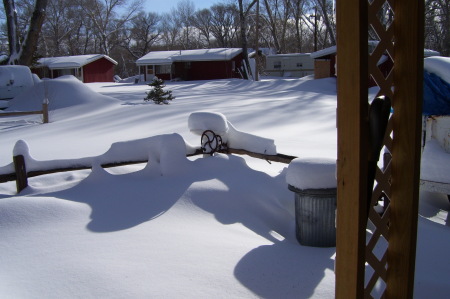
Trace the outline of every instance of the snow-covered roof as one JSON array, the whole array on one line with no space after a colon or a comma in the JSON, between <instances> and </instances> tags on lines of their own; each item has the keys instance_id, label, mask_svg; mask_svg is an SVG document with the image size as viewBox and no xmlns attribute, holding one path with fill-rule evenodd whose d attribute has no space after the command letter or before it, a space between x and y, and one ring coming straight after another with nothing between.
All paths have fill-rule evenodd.
<instances>
[{"instance_id":1,"label":"snow-covered roof","mask_svg":"<svg viewBox=\"0 0 450 299\"><path fill-rule=\"evenodd\" d=\"M312 54L308 53L289 53L285 54L281 54L267 55L267 57L296 57L309 56Z\"/></svg>"},{"instance_id":2,"label":"snow-covered roof","mask_svg":"<svg viewBox=\"0 0 450 299\"><path fill-rule=\"evenodd\" d=\"M61 57L52 57L40 58L38 61L38 67L47 67L51 69L61 69L74 68L78 68L93 62L99 59L104 58L110 61L117 66L118 63L107 55L99 54L91 54L89 55L63 56Z\"/></svg>"},{"instance_id":3,"label":"snow-covered roof","mask_svg":"<svg viewBox=\"0 0 450 299\"><path fill-rule=\"evenodd\" d=\"M213 49L204 49L186 50L164 51L157 51L151 52L140 58L136 62L137 65L170 64L177 61L214 61L229 60L242 53L242 48L215 48Z\"/></svg>"},{"instance_id":4,"label":"snow-covered roof","mask_svg":"<svg viewBox=\"0 0 450 299\"><path fill-rule=\"evenodd\" d=\"M325 56L336 53L337 49L336 45L331 47L327 48L314 52L310 54L311 58L313 58L313 59Z\"/></svg>"},{"instance_id":5,"label":"snow-covered roof","mask_svg":"<svg viewBox=\"0 0 450 299\"><path fill-rule=\"evenodd\" d=\"M310 56L314 59L326 56L331 54L335 54L337 52L337 48L336 45L331 47L327 48L311 53ZM438 56L442 55L438 52L433 50L428 49L424 49L424 57ZM375 48L379 42L377 41L370 41L369 40L368 45Z\"/></svg>"}]
</instances>

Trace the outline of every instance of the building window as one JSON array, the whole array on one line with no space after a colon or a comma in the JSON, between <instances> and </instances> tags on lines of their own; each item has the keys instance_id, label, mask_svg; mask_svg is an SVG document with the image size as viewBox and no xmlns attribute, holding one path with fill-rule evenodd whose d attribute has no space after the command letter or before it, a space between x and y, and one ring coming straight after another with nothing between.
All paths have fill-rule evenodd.
<instances>
[{"instance_id":1,"label":"building window","mask_svg":"<svg viewBox=\"0 0 450 299\"><path fill-rule=\"evenodd\" d=\"M303 68L303 64L301 62L297 62L296 66L301 68L302 66Z\"/></svg>"},{"instance_id":2,"label":"building window","mask_svg":"<svg viewBox=\"0 0 450 299\"><path fill-rule=\"evenodd\" d=\"M275 61L274 64L274 69L281 69L281 61Z\"/></svg>"},{"instance_id":3,"label":"building window","mask_svg":"<svg viewBox=\"0 0 450 299\"><path fill-rule=\"evenodd\" d=\"M155 74L169 74L171 70L171 65L156 65L155 68Z\"/></svg>"}]
</instances>

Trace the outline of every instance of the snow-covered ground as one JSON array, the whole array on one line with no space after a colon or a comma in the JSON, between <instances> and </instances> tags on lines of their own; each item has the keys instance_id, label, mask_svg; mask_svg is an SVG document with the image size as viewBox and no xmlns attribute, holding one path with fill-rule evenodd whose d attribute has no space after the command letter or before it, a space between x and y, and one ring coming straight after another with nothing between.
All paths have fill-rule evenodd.
<instances>
[{"instance_id":1,"label":"snow-covered ground","mask_svg":"<svg viewBox=\"0 0 450 299\"><path fill-rule=\"evenodd\" d=\"M329 160L336 159L336 79L268 79L258 82L239 80L223 80L165 83L176 98L168 105L157 105L143 101L148 86L144 84L121 83L83 84L70 77L45 80L12 101L8 110L38 110L46 94L50 102L50 124L43 124L39 115L0 118L0 173L11 169L13 150L26 154L30 167L47 164L62 165L68 161L90 163L94 169L46 175L29 179L29 187L16 196L14 182L0 183L0 298L327 298L334 298L334 248L317 248L298 245L295 238L294 194L286 186L286 165L242 156L185 157L187 144L196 147L200 146L200 135L192 133L187 121L194 111L221 113L237 132L245 132L274 141L278 153ZM417 298L447 298L449 293L450 262L447 255L450 249L449 204L445 195L421 192L415 292ZM150 163L106 169L100 167L102 157L140 156L144 147Z\"/></svg>"}]
</instances>

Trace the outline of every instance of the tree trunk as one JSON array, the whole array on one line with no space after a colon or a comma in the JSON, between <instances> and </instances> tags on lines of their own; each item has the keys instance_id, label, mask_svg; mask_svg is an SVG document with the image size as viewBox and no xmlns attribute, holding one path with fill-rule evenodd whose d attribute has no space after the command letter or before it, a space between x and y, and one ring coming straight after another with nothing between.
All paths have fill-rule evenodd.
<instances>
[{"instance_id":1,"label":"tree trunk","mask_svg":"<svg viewBox=\"0 0 450 299\"><path fill-rule=\"evenodd\" d=\"M244 59L244 63L246 64L247 68L248 70L250 65L250 63L249 65L248 54L248 50L246 32L246 26L245 17L242 0L238 0L239 6L240 29L241 31L241 43L243 51Z\"/></svg>"},{"instance_id":2,"label":"tree trunk","mask_svg":"<svg viewBox=\"0 0 450 299\"><path fill-rule=\"evenodd\" d=\"M8 36L10 55L8 64L16 64L30 66L33 60L33 55L37 48L38 39L45 16L45 12L48 0L36 0L35 6L26 37L24 43L21 48L18 36L17 17L14 0L3 0L5 10L7 19Z\"/></svg>"},{"instance_id":3,"label":"tree trunk","mask_svg":"<svg viewBox=\"0 0 450 299\"><path fill-rule=\"evenodd\" d=\"M324 22L326 27L326 31L328 32L330 40L330 42L332 45L336 45L336 40L333 25L330 21L330 19L328 15L327 6L326 0L320 0L322 1L318 1L318 3L322 11L322 15L324 19Z\"/></svg>"},{"instance_id":4,"label":"tree trunk","mask_svg":"<svg viewBox=\"0 0 450 299\"><path fill-rule=\"evenodd\" d=\"M272 36L274 40L275 47L278 53L281 49L282 51L280 44L278 40L277 31L277 27L276 22L272 14L272 12L269 4L267 0L264 0L264 1L270 24L270 29L272 33Z\"/></svg>"},{"instance_id":5,"label":"tree trunk","mask_svg":"<svg viewBox=\"0 0 450 299\"><path fill-rule=\"evenodd\" d=\"M22 65L31 66L33 59L33 55L37 48L38 38L45 18L45 14L48 0L36 0L35 7L31 18L28 32L18 60L18 64Z\"/></svg>"},{"instance_id":6,"label":"tree trunk","mask_svg":"<svg viewBox=\"0 0 450 299\"><path fill-rule=\"evenodd\" d=\"M242 0L238 0L239 8L240 27L241 33L241 41L243 52L244 58L244 62L246 65L247 69L251 72L250 63L249 64L248 54L248 50L246 32L246 17L248 13L248 12L253 5L255 5L258 0L254 0L250 3L248 9L247 7L247 11L244 12L243 2ZM245 78L248 79L250 78Z\"/></svg>"},{"instance_id":7,"label":"tree trunk","mask_svg":"<svg viewBox=\"0 0 450 299\"><path fill-rule=\"evenodd\" d=\"M7 28L9 47L10 58L8 64L14 64L14 62L18 57L20 49L20 45L18 33L17 28L17 13L14 0L3 0L4 7L7 21Z\"/></svg>"}]
</instances>

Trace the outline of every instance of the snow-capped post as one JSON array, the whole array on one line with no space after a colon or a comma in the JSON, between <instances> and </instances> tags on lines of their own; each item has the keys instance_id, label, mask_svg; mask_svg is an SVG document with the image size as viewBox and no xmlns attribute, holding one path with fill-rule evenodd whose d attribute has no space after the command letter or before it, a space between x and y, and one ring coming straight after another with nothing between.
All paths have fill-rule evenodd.
<instances>
[{"instance_id":1,"label":"snow-capped post","mask_svg":"<svg viewBox=\"0 0 450 299\"><path fill-rule=\"evenodd\" d=\"M43 101L42 107L43 119L43 123L49 123L49 119L48 110L49 101L48 98L45 98Z\"/></svg>"},{"instance_id":2,"label":"snow-capped post","mask_svg":"<svg viewBox=\"0 0 450 299\"><path fill-rule=\"evenodd\" d=\"M289 189L295 193L295 209L296 235L297 239L301 245L319 247L332 247L336 246L336 209L337 199L336 163L333 159L313 158L296 158L290 163L287 170L286 179Z\"/></svg>"}]
</instances>

